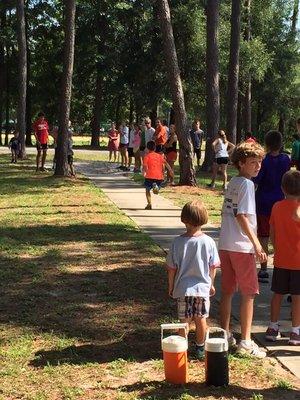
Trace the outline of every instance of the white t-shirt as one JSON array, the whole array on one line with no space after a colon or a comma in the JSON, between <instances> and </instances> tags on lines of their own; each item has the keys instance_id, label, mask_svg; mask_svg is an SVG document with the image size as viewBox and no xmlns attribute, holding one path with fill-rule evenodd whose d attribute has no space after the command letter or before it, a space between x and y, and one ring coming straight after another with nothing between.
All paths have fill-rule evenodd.
<instances>
[{"instance_id":1,"label":"white t-shirt","mask_svg":"<svg viewBox=\"0 0 300 400\"><path fill-rule=\"evenodd\" d=\"M219 250L226 250L247 253L254 253L254 247L246 234L242 232L242 230L236 218L237 214L246 214L249 220L249 223L253 231L256 233L257 226L256 215L255 196L254 185L252 181L244 177L237 176L232 178L229 183L225 195L222 211L222 218L219 242Z\"/></svg>"},{"instance_id":2,"label":"white t-shirt","mask_svg":"<svg viewBox=\"0 0 300 400\"><path fill-rule=\"evenodd\" d=\"M129 138L129 128L127 126L123 126L121 130L120 141L121 144L128 144Z\"/></svg>"},{"instance_id":3,"label":"white t-shirt","mask_svg":"<svg viewBox=\"0 0 300 400\"><path fill-rule=\"evenodd\" d=\"M127 147L132 148L133 148L133 142L135 130L134 128L130 130L129 137L129 146Z\"/></svg>"},{"instance_id":4,"label":"white t-shirt","mask_svg":"<svg viewBox=\"0 0 300 400\"><path fill-rule=\"evenodd\" d=\"M228 142L225 143L221 140L223 139L218 139L218 142L215 146L215 158L225 158L229 156L228 153L227 149L228 147Z\"/></svg>"},{"instance_id":5,"label":"white t-shirt","mask_svg":"<svg viewBox=\"0 0 300 400\"><path fill-rule=\"evenodd\" d=\"M145 130L145 144L147 145L148 142L152 140L153 140L153 136L155 132L155 129L152 127L151 127Z\"/></svg>"}]
</instances>

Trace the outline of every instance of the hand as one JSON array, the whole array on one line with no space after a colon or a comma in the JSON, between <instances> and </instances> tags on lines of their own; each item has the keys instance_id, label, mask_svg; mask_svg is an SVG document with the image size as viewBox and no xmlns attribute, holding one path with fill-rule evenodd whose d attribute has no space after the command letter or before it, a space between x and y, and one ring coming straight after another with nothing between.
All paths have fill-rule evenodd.
<instances>
[{"instance_id":1,"label":"hand","mask_svg":"<svg viewBox=\"0 0 300 400\"><path fill-rule=\"evenodd\" d=\"M209 292L210 296L214 296L216 292L216 290L214 286L213 284L210 289L210 294Z\"/></svg>"},{"instance_id":2,"label":"hand","mask_svg":"<svg viewBox=\"0 0 300 400\"><path fill-rule=\"evenodd\" d=\"M168 294L170 297L174 297L172 296L173 294L173 288L169 288L168 290Z\"/></svg>"},{"instance_id":3,"label":"hand","mask_svg":"<svg viewBox=\"0 0 300 400\"><path fill-rule=\"evenodd\" d=\"M261 245L258 245L254 247L256 256L259 262L262 263L267 262L267 260L268 258Z\"/></svg>"}]
</instances>

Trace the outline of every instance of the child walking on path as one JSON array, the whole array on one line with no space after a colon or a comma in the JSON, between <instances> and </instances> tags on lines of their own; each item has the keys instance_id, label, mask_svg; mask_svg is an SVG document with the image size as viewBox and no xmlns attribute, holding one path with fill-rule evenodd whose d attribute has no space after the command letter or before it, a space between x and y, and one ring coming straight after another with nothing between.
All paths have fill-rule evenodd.
<instances>
[{"instance_id":1,"label":"child walking on path","mask_svg":"<svg viewBox=\"0 0 300 400\"><path fill-rule=\"evenodd\" d=\"M258 281L256 268L255 255L261 263L266 261L266 255L256 235L256 218L254 184L251 179L258 175L264 154L263 148L257 143L243 143L238 145L234 150L232 156L232 162L239 172L238 176L231 178L226 192L222 210L222 218L219 242L219 252L221 263L221 300L220 305L221 327L228 332L229 344L235 344L235 340L230 332L230 321L232 296L238 287L241 294L240 314L241 336L241 341L237 349L239 353L261 358L266 356L251 339L251 329L253 314L254 296L259 293Z\"/></svg>"},{"instance_id":2,"label":"child walking on path","mask_svg":"<svg viewBox=\"0 0 300 400\"><path fill-rule=\"evenodd\" d=\"M300 172L294 170L284 174L282 181L282 189L286 197L285 199L276 203L273 207L270 222L270 234L272 242L274 246L274 267L271 290L274 292L271 302L271 320L268 328L266 332L266 340L271 341L275 341L280 337L279 324L279 317L282 299L285 294L291 294L292 298L292 329L289 340L289 345L300 345Z\"/></svg>"},{"instance_id":3,"label":"child walking on path","mask_svg":"<svg viewBox=\"0 0 300 400\"><path fill-rule=\"evenodd\" d=\"M151 194L152 189L154 194L158 194L161 185L164 179L164 170L166 167L169 173L173 178L173 172L172 170L166 161L163 154L157 153L155 151L156 147L154 141L149 141L147 144L148 153L145 156L143 162L143 168L145 180L144 183L146 190L146 194L147 204L145 209L149 210L152 209Z\"/></svg>"},{"instance_id":4,"label":"child walking on path","mask_svg":"<svg viewBox=\"0 0 300 400\"><path fill-rule=\"evenodd\" d=\"M17 163L17 159L20 151L21 149L21 143L19 139L19 132L17 131L15 131L13 137L10 139L9 144L8 146L11 151L11 155L12 159L11 158L11 163Z\"/></svg>"},{"instance_id":5,"label":"child walking on path","mask_svg":"<svg viewBox=\"0 0 300 400\"><path fill-rule=\"evenodd\" d=\"M266 254L268 255L269 231L269 220L274 203L285 198L281 188L282 175L290 169L290 160L288 155L280 152L282 147L282 136L280 132L276 131L269 131L265 137L265 144L267 152L266 156L263 161L258 176L253 179L254 183L257 187L255 194L256 203L257 225L257 234L260 242ZM269 276L267 270L267 262L262 262L260 271L258 273L258 280L267 284Z\"/></svg>"},{"instance_id":6,"label":"child walking on path","mask_svg":"<svg viewBox=\"0 0 300 400\"><path fill-rule=\"evenodd\" d=\"M207 327L206 319L209 315L210 301L210 296L215 294L214 282L215 274L215 268L219 266L220 262L216 246L214 240L202 232L201 227L207 223L208 219L207 211L204 205L201 201L193 201L186 204L183 208L181 214L181 221L186 225L186 232L182 235L175 238L172 244L167 257L168 283L168 292L170 296L177 300L178 316L181 322L186 322L190 324L193 320L196 328L196 358L203 359L205 355L204 348L204 344Z\"/></svg>"}]
</instances>

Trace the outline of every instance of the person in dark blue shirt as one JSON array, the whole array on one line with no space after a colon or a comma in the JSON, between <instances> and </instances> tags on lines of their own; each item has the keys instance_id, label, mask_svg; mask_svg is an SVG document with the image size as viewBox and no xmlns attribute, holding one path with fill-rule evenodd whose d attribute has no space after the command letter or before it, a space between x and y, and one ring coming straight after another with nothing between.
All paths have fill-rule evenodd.
<instances>
[{"instance_id":1,"label":"person in dark blue shirt","mask_svg":"<svg viewBox=\"0 0 300 400\"><path fill-rule=\"evenodd\" d=\"M201 153L202 140L203 140L204 133L200 128L200 120L196 119L193 122L192 128L189 133L190 133L190 135L193 147L194 155L196 155L197 159L197 165L198 169L200 167Z\"/></svg>"}]
</instances>

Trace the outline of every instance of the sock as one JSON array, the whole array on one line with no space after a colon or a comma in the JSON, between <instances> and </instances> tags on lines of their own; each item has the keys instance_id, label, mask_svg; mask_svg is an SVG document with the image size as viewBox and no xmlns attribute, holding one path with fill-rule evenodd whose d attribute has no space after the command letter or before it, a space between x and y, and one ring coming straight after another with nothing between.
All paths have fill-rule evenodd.
<instances>
[{"instance_id":1,"label":"sock","mask_svg":"<svg viewBox=\"0 0 300 400\"><path fill-rule=\"evenodd\" d=\"M298 327L292 327L292 332L298 334L299 336L300 332L300 326L296 326Z\"/></svg>"},{"instance_id":2,"label":"sock","mask_svg":"<svg viewBox=\"0 0 300 400\"><path fill-rule=\"evenodd\" d=\"M248 340L241 340L241 342L240 343L245 346L248 347L250 347L252 342L252 340L250 339Z\"/></svg>"},{"instance_id":3,"label":"sock","mask_svg":"<svg viewBox=\"0 0 300 400\"><path fill-rule=\"evenodd\" d=\"M200 344L199 345L196 341L195 345L196 343L196 347L204 347L204 342Z\"/></svg>"},{"instance_id":4,"label":"sock","mask_svg":"<svg viewBox=\"0 0 300 400\"><path fill-rule=\"evenodd\" d=\"M276 322L270 322L269 325L270 328L275 330L277 331L279 329L279 325L278 321Z\"/></svg>"}]
</instances>

